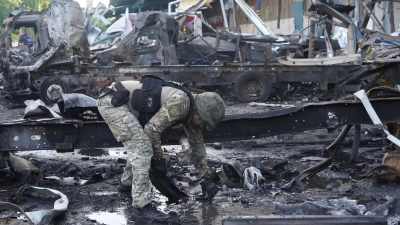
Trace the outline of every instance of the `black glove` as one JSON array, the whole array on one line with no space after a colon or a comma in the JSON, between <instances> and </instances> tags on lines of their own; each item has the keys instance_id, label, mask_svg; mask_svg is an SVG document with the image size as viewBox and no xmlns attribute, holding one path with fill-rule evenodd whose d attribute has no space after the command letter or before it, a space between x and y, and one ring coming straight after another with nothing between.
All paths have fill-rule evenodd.
<instances>
[{"instance_id":1,"label":"black glove","mask_svg":"<svg viewBox=\"0 0 400 225\"><path fill-rule=\"evenodd\" d=\"M151 166L153 170L153 174L154 178L156 178L162 175L167 173L167 167L165 158L158 159L154 159L152 156L151 161Z\"/></svg>"},{"instance_id":2,"label":"black glove","mask_svg":"<svg viewBox=\"0 0 400 225\"><path fill-rule=\"evenodd\" d=\"M209 174L209 178L207 178L207 180L211 180L213 183L218 184L220 180L219 176L218 175L215 171L213 171L209 172L210 176Z\"/></svg>"},{"instance_id":3,"label":"black glove","mask_svg":"<svg viewBox=\"0 0 400 225\"><path fill-rule=\"evenodd\" d=\"M205 180L200 183L202 190L203 196L209 200L211 200L217 194L220 189L218 185L213 182L212 180L208 179L206 180Z\"/></svg>"}]
</instances>

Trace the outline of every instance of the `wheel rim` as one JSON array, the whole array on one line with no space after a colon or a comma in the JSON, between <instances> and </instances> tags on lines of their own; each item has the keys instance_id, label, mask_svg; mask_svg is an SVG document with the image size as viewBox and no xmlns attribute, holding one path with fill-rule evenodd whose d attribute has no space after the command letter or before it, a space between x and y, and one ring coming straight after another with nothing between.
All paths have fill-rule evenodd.
<instances>
[{"instance_id":1,"label":"wheel rim","mask_svg":"<svg viewBox=\"0 0 400 225\"><path fill-rule=\"evenodd\" d=\"M255 80L251 80L245 84L245 91L249 97L250 96L253 97L260 96L260 95L262 91L262 85L259 81Z\"/></svg>"},{"instance_id":2,"label":"wheel rim","mask_svg":"<svg viewBox=\"0 0 400 225\"><path fill-rule=\"evenodd\" d=\"M50 100L54 102L61 98L61 95L64 94L64 90L62 86L58 84L51 84L46 90L46 97Z\"/></svg>"}]
</instances>

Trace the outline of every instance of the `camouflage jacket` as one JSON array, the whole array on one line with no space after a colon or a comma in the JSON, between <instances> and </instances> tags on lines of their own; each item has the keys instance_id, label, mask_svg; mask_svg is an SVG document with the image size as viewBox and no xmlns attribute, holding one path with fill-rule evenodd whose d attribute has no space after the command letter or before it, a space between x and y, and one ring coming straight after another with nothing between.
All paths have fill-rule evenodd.
<instances>
[{"instance_id":1,"label":"camouflage jacket","mask_svg":"<svg viewBox=\"0 0 400 225\"><path fill-rule=\"evenodd\" d=\"M161 107L158 111L149 121L144 127L144 131L150 139L153 147L153 156L155 159L164 157L163 151L161 147L161 133L168 128L180 121L183 121L190 110L190 98L182 91L172 87L162 87L161 100ZM208 173L208 169L205 144L203 138L201 127L192 127L189 122L188 124L183 124L183 126L193 153L195 164L199 177L202 177ZM123 86L132 93L134 89L141 88L142 83L137 81L122 81ZM129 100L128 104L132 113L138 116L139 112L135 110L133 110Z\"/></svg>"}]
</instances>

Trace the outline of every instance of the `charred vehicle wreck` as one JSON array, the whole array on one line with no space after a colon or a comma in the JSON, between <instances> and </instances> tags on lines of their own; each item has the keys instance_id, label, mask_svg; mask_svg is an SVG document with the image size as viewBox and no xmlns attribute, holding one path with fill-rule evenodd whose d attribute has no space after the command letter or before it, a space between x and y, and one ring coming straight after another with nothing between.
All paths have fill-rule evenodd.
<instances>
[{"instance_id":1,"label":"charred vehicle wreck","mask_svg":"<svg viewBox=\"0 0 400 225\"><path fill-rule=\"evenodd\" d=\"M58 101L62 93L79 92L93 96L97 95L100 87L116 81L130 79L140 79L143 75L152 74L173 81L183 83L187 86L204 88L223 85L232 87L237 98L243 102L264 101L270 96L272 84L282 82L314 82L337 83L353 72L366 66L360 65L358 55L348 60L337 60L327 64L327 58L311 64L313 65L290 62L289 66L275 60L258 61L248 60L244 57L238 62L226 62L222 60L217 60L211 65L197 65L190 62L179 64L179 57L181 53L178 48L186 48L186 44L194 40L190 38L182 43L178 43L179 29L178 22L171 16L162 12L145 12L134 15L126 15L126 19L132 22L132 28L125 31L123 36L116 30L101 39L87 29L79 5L73 1L56 1L50 4L49 8L41 12L26 12L22 10L15 12L13 17L5 20L6 30L2 40L2 68L6 92L11 96L15 97L34 94L38 94L45 103L54 103ZM22 26L32 27L35 32L33 49L27 49L23 47L13 47L9 35L14 30ZM224 54L224 50L217 44L225 40L216 38L215 46L210 45L206 51L211 53L211 58L219 59L218 54ZM222 38L237 38L224 28L218 36ZM272 43L277 40L275 36L262 35L262 40ZM234 49L237 55L241 52L238 47ZM56 15L70 15L65 17L61 17ZM202 36L195 39L204 39Z\"/></svg>"},{"instance_id":2,"label":"charred vehicle wreck","mask_svg":"<svg viewBox=\"0 0 400 225\"><path fill-rule=\"evenodd\" d=\"M145 12L132 15L126 13L119 21L123 25L113 24L115 28L100 39L100 33L85 23L79 4L74 1L55 1L46 9L41 12L27 12L22 8L13 12L11 17L4 21L6 29L1 41L2 68L5 90L9 96L15 97L36 94L46 103L56 103L63 93L79 92L96 97L101 86L129 79L140 80L142 76L150 74L193 87L204 87L231 86L237 98L243 102L264 101L271 95L272 84L282 82L316 82L330 84L339 87L381 72L396 66L393 60L378 61L368 58L372 53L365 54L374 41L363 41L361 53L356 52L357 46L353 40L361 40L362 36L355 36L354 29L349 29L348 36L349 42L347 46L347 54L338 54L333 57L305 58L300 53L302 43L281 45L283 49L290 48L299 50L282 58L269 57L266 61L253 61L244 54L240 54L243 41L258 37L236 37L230 29L217 29L215 38L197 36L178 42L181 33L179 23L171 16L162 12ZM354 8L327 4L317 1L314 6L322 16L337 17L348 27L353 28L354 24L349 21L346 15ZM180 64L181 48L210 53L209 58L215 57L216 61L211 65L196 65L190 61ZM31 27L35 34L33 48L29 49L24 46L13 46L10 37L11 32L21 27ZM232 45L234 41L239 46L233 47L235 55L241 55L239 62L222 61L218 54L224 54L225 50L220 50L219 43L227 43L229 39ZM186 45L196 39L207 40L212 40L193 50ZM263 42L273 43L277 41L276 35L260 35ZM328 48L330 54L336 49L329 48L332 44L332 40L326 40ZM363 32L366 40L372 40L369 33ZM309 41L309 45L314 45L313 41ZM392 37L389 41L397 38Z\"/></svg>"},{"instance_id":3,"label":"charred vehicle wreck","mask_svg":"<svg viewBox=\"0 0 400 225\"><path fill-rule=\"evenodd\" d=\"M7 94L13 97L36 94L46 103L54 103L61 98L62 93L81 92L88 94L93 93L87 89L93 84L108 82L110 75L121 75L114 62L126 65L134 65L138 66L161 63L161 65L177 65L176 51L178 26L176 20L166 14L151 12L139 14L135 19L134 31L128 34L113 47L104 49L94 49L91 56L89 47L88 34L85 28L82 11L78 3L74 1L55 1L45 10L41 12L25 12L23 8L12 12L14 16L5 20L5 32L2 37L2 71L4 79L4 84ZM10 36L11 32L21 27L31 28L35 34L32 48L30 49L23 45L13 46ZM116 68L103 74L96 72L92 73L88 68L102 68ZM105 37L101 42L107 41L111 37ZM121 81L127 77L120 76Z\"/></svg>"},{"instance_id":4,"label":"charred vehicle wreck","mask_svg":"<svg viewBox=\"0 0 400 225\"><path fill-rule=\"evenodd\" d=\"M115 191L116 172L123 160L82 157L77 152L123 147L115 138L97 111L96 100L64 92L83 90L95 96L98 87L123 79L140 79L142 75L151 74L193 86L234 84L236 95L243 101L266 100L272 82L291 81L315 81L346 84L365 76L374 76L372 81L350 99L306 104L279 110L263 109L258 113L227 114L214 132L204 131L204 141L215 146L214 154L221 154L215 164L220 167L218 175L225 188L219 197L212 203L193 202L173 205L168 208L179 209L182 224L215 224L220 218L204 219L214 216L211 212L230 217L222 220L222 224L242 224L253 222L265 224L273 220L286 224L296 222L328 224L332 221L337 224L387 224L385 216L398 218L398 210L392 210L399 198L397 193L398 185L371 186L369 182L357 181L374 177L394 176L399 181L399 170L377 160L382 149L372 148L367 151L359 146L380 142L386 138L400 146L399 131L395 137L388 132L385 123L398 123L400 119L397 112L400 108L400 91L389 88L371 88L386 71L398 65L398 60L390 57L369 59L369 65L380 63L382 67L372 68L360 65L364 55L354 54L329 58L301 59L292 54L281 62L249 63L222 63L218 65L176 65L176 55L169 54L176 48L176 23L164 14L151 12L135 15L136 26L117 45L97 49L88 56L84 56L79 48L72 51L71 55L77 54L75 64L71 61L60 67L43 67L45 71L57 71L63 67L73 69L62 74L42 73L46 78L57 77L49 87L48 101L57 102L60 115L43 105L38 106L46 118L34 119L38 112L21 120L0 122L0 151L2 155L3 167L16 158L11 152L15 151L20 155L33 150L44 150L40 158L53 157L51 151L66 152L68 163L60 168L60 160L46 160L58 165L52 170L46 164L34 162L42 167L46 175L40 184L64 190L70 197L70 207L67 211L68 200L61 196L64 204L57 209L65 211L65 223L73 224L83 217L87 224L99 222L99 216L89 220L81 215L91 211L104 211L103 205L111 205L113 211L120 207L120 196L112 192L104 194L107 189ZM322 129L326 128L330 131L342 130L332 142L325 133L318 133L316 142L330 144L323 147L323 157L314 157L322 151L318 148L281 148L290 144L290 138L279 142L280 135ZM172 178L181 185L177 189L167 178L161 182L153 184L170 202L177 202L188 197L182 190L194 197L197 193L191 186L190 170L183 170L179 170ZM182 145L182 152L167 150L175 166L189 149L184 149L184 138L181 126L164 131L161 142L166 145ZM367 214L365 206L361 206L349 214L343 202L357 202L347 196L370 205L383 202L382 189L395 199L389 199L385 207L377 207L386 213ZM320 216L322 206L311 201L320 198L331 202L339 200L339 214L329 205L330 216ZM249 169L237 168L227 161L233 158L262 170L258 175ZM361 125L372 123L386 135L373 138L363 133L382 133L361 129ZM287 166L290 160L307 162L308 167L301 168L301 172L292 170ZM330 178L325 185L317 174L332 178L333 171L344 177L333 182ZM364 39L373 41L364 44L364 50L373 45L378 34L370 33ZM225 150L221 153L221 142L229 142L236 147L232 150ZM93 164L93 175L83 171L78 165ZM340 152L345 143L353 147L350 154L344 155ZM17 75L26 75L25 82L30 82L33 69ZM16 95L28 94L24 88L17 85ZM309 152L303 157L286 157L290 154L302 154L301 150ZM301 211L308 206L317 207L317 212ZM247 176L256 176L256 184L249 184ZM241 190L225 189L229 188L245 188L256 191L246 193ZM9 198L11 191L2 191L1 198ZM33 165L29 164L34 170L33 178L41 171ZM199 212L203 215L202 219L190 219ZM40 92L40 87L27 86L32 91ZM303 134L297 144L306 145ZM265 216L281 212L283 217ZM242 150L247 142L252 149ZM11 83L13 78L10 71L7 78ZM365 173L361 173L372 166L377 166ZM270 167L265 166L268 161L274 162ZM256 146L261 149L253 156ZM10 62L8 67L18 70ZM290 208L279 203L290 203ZM154 33L150 26L161 32ZM357 156L364 158L356 163ZM352 162L351 167L342 162ZM318 184L317 188L312 186L313 181ZM349 173L342 173L347 166ZM354 136L350 131L354 125ZM162 188L170 190L164 194ZM327 7L323 4L315 5L321 7ZM77 96L82 101L75 101ZM366 194L365 189L373 194ZM242 143L236 141L250 140ZM261 182L266 178L271 180Z\"/></svg>"},{"instance_id":5,"label":"charred vehicle wreck","mask_svg":"<svg viewBox=\"0 0 400 225\"><path fill-rule=\"evenodd\" d=\"M2 37L1 42L1 69L3 74L5 90L12 96L25 95L29 95L35 92L46 102L53 102L59 98L61 94L70 92L72 87L65 82L68 80L68 75L79 74L81 70L80 62L89 59L90 54L88 41L86 35L86 31L81 23L83 18L79 3L73 2L54 1L48 8L41 12L25 12L23 8L12 12L13 17L8 18L4 21L5 27L5 32ZM21 27L25 27L33 29L36 37L32 37L34 46L30 49L23 45L13 47L9 33Z\"/></svg>"}]
</instances>

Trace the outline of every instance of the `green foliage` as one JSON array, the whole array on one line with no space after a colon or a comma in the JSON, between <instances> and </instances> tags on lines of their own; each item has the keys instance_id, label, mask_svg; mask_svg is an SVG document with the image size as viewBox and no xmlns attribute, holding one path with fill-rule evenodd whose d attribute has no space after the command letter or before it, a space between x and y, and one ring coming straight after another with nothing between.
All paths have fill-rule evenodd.
<instances>
[{"instance_id":1,"label":"green foliage","mask_svg":"<svg viewBox=\"0 0 400 225\"><path fill-rule=\"evenodd\" d=\"M19 31L17 30L15 30L11 32L11 37L12 41L18 41L19 39Z\"/></svg>"},{"instance_id":2,"label":"green foliage","mask_svg":"<svg viewBox=\"0 0 400 225\"><path fill-rule=\"evenodd\" d=\"M20 1L18 0L0 0L0 6L1 4L0 11L0 20L3 21L7 18L9 17L9 13L15 9Z\"/></svg>"},{"instance_id":3,"label":"green foliage","mask_svg":"<svg viewBox=\"0 0 400 225\"><path fill-rule=\"evenodd\" d=\"M92 24L96 26L103 32L105 32L109 26L110 25L106 25L101 19L96 18L92 18ZM112 18L108 18L106 19L112 23L115 21L115 17L110 17Z\"/></svg>"},{"instance_id":4,"label":"green foliage","mask_svg":"<svg viewBox=\"0 0 400 225\"><path fill-rule=\"evenodd\" d=\"M0 0L0 6L1 4L0 11L0 21L5 21L3 20L9 17L9 13L17 8L19 3L24 3L26 7L27 11L40 11L48 7L49 3L53 1L51 0Z\"/></svg>"},{"instance_id":5,"label":"green foliage","mask_svg":"<svg viewBox=\"0 0 400 225\"><path fill-rule=\"evenodd\" d=\"M43 9L48 7L48 4L53 0L4 0L0 0L0 21L3 21L10 16L10 12L18 8L18 4L22 2L23 3L25 4L27 12L28 11L38 11L43 10ZM19 33L18 29L14 30L11 34L11 38L14 42L19 40ZM34 33L33 30L28 29L27 32L30 37L33 37ZM1 33L3 33L3 29L1 29Z\"/></svg>"},{"instance_id":6,"label":"green foliage","mask_svg":"<svg viewBox=\"0 0 400 225\"><path fill-rule=\"evenodd\" d=\"M49 3L53 0L22 0L22 1L25 5L27 8L27 10L34 11L40 11L48 7Z\"/></svg>"}]
</instances>

